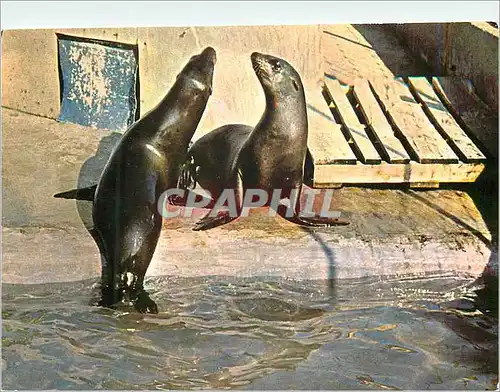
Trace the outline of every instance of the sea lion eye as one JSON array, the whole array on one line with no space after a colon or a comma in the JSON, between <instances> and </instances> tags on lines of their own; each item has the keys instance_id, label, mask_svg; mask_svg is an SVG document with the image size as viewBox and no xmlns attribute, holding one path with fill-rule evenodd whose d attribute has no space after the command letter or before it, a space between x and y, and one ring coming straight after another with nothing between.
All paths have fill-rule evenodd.
<instances>
[{"instance_id":1,"label":"sea lion eye","mask_svg":"<svg viewBox=\"0 0 500 392\"><path fill-rule=\"evenodd\" d=\"M281 70L281 66L280 61L272 59L274 60L270 60L270 64L273 70L273 71L277 72Z\"/></svg>"}]
</instances>

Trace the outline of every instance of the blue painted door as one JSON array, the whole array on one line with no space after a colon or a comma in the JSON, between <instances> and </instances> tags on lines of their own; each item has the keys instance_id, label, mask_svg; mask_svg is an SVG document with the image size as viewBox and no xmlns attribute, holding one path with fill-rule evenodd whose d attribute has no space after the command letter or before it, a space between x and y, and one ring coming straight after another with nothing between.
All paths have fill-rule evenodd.
<instances>
[{"instance_id":1,"label":"blue painted door","mask_svg":"<svg viewBox=\"0 0 500 392\"><path fill-rule=\"evenodd\" d=\"M84 41L78 38L64 37L60 36L58 41L59 49L59 59L62 88L61 110L58 121L70 122L92 127L122 131L135 121L137 109L137 56L133 46L106 44L94 41Z\"/></svg>"}]
</instances>

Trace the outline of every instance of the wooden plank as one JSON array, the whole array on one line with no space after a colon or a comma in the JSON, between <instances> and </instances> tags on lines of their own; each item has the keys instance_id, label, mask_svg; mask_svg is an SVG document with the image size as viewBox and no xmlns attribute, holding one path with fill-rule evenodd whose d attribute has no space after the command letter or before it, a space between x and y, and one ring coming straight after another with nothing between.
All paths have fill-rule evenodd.
<instances>
[{"instance_id":1,"label":"wooden plank","mask_svg":"<svg viewBox=\"0 0 500 392\"><path fill-rule=\"evenodd\" d=\"M475 143L479 145L483 151L492 157L498 158L498 112L495 112L487 105L473 92L468 88L467 84L471 83L466 80L452 77L432 77L432 84L438 95L442 99L449 111L455 115L462 123L461 125L466 128Z\"/></svg>"},{"instance_id":2,"label":"wooden plank","mask_svg":"<svg viewBox=\"0 0 500 392\"><path fill-rule=\"evenodd\" d=\"M467 162L480 162L486 159L484 155L462 129L439 99L428 80L424 77L409 77L409 86L414 89L415 94L423 106L424 110L433 124L434 124L441 134L450 144L453 150L462 161Z\"/></svg>"},{"instance_id":3,"label":"wooden plank","mask_svg":"<svg viewBox=\"0 0 500 392\"><path fill-rule=\"evenodd\" d=\"M439 188L439 182L423 182L425 183L417 182L411 182L410 184L410 188L415 189L435 189Z\"/></svg>"},{"instance_id":4,"label":"wooden plank","mask_svg":"<svg viewBox=\"0 0 500 392\"><path fill-rule=\"evenodd\" d=\"M423 111L419 103L416 102L409 89L401 78L395 79L377 79L370 82L377 97L386 113L396 128L405 145L414 155L416 160L421 163L458 163L458 158L450 147L432 124Z\"/></svg>"},{"instance_id":5,"label":"wooden plank","mask_svg":"<svg viewBox=\"0 0 500 392\"><path fill-rule=\"evenodd\" d=\"M381 159L373 144L367 134L365 128L360 122L345 93L338 80L336 80L325 78L325 91L337 111L350 139L352 139L355 148L361 161L368 164L373 164L380 163Z\"/></svg>"},{"instance_id":6,"label":"wooden plank","mask_svg":"<svg viewBox=\"0 0 500 392\"><path fill-rule=\"evenodd\" d=\"M361 79L356 79L354 83L354 96L360 106L361 111L367 124L370 128L375 139L378 143L385 159L391 163L408 163L410 158L400 141L394 134L392 129L374 96L371 91L367 80Z\"/></svg>"},{"instance_id":7,"label":"wooden plank","mask_svg":"<svg viewBox=\"0 0 500 392\"><path fill-rule=\"evenodd\" d=\"M315 164L343 163L350 164L355 164L357 159L349 145L341 130L341 125L336 123L330 110L319 89L315 89L314 92L307 94L307 110L309 130L308 139L308 147Z\"/></svg>"},{"instance_id":8,"label":"wooden plank","mask_svg":"<svg viewBox=\"0 0 500 392\"><path fill-rule=\"evenodd\" d=\"M407 164L392 164L384 162L377 165L368 165L359 163L355 165L315 165L313 187L328 187L331 182L347 184L408 183L453 183L474 182L484 169L484 163L464 163L448 164L444 165L440 164L421 164L413 161Z\"/></svg>"}]
</instances>

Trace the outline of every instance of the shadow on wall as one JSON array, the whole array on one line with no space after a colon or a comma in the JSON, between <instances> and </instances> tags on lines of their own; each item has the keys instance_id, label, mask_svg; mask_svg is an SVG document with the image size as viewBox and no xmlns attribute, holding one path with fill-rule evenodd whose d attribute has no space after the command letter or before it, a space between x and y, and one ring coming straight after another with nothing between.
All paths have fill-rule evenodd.
<instances>
[{"instance_id":1,"label":"shadow on wall","mask_svg":"<svg viewBox=\"0 0 500 392\"><path fill-rule=\"evenodd\" d=\"M364 38L369 43L371 48L382 61L389 70L396 76L432 76L433 73L430 67L426 64L424 60L414 56L410 50L397 36L388 26L380 24L372 24L368 25L352 25Z\"/></svg>"},{"instance_id":2,"label":"shadow on wall","mask_svg":"<svg viewBox=\"0 0 500 392\"><path fill-rule=\"evenodd\" d=\"M94 155L86 160L83 164L80 170L77 185L78 188L85 188L97 184L104 168L114 148L122 137L122 133L114 132L102 138ZM77 209L81 219L86 229L90 231L93 227L92 212L92 201L86 201L76 200Z\"/></svg>"},{"instance_id":3,"label":"shadow on wall","mask_svg":"<svg viewBox=\"0 0 500 392\"><path fill-rule=\"evenodd\" d=\"M498 318L498 212L499 197L498 168L498 160L496 158L487 164L482 174L475 183L465 185L465 190L473 200L483 219L492 237L491 242L489 246L491 253L488 263L478 281L484 284L484 287L476 291L477 296L476 305L480 310L489 312Z\"/></svg>"},{"instance_id":4,"label":"shadow on wall","mask_svg":"<svg viewBox=\"0 0 500 392\"><path fill-rule=\"evenodd\" d=\"M404 191L408 194L436 211L452 220L475 236L486 245L490 252L489 260L483 272L475 283L483 286L475 292L477 296L475 304L477 308L484 312L492 315L498 318L498 199L499 195L498 188L498 164L496 160L492 160L486 165L485 169L479 178L475 182L470 184L466 183L458 186L453 184L443 184L440 188L454 189L458 189L467 193L471 198L485 223L489 233L491 233L491 240L484 236L484 234L460 219L439 207L422 196L422 191L418 192L410 190Z\"/></svg>"}]
</instances>

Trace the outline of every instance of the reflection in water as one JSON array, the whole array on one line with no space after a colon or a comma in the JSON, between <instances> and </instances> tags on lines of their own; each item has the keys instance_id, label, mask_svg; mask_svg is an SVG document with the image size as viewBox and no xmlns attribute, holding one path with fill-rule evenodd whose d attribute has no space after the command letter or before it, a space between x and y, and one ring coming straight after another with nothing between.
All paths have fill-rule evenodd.
<instances>
[{"instance_id":1,"label":"reflection in water","mask_svg":"<svg viewBox=\"0 0 500 392\"><path fill-rule=\"evenodd\" d=\"M157 315L138 314L125 305L116 311L89 306L97 291L96 281L40 285L3 285L3 387L9 389L216 389L230 388L261 389L493 389L497 375L497 321L476 311L465 297L471 295L466 283L445 277L402 281L373 279L341 281L337 284L335 302L324 289L327 282L217 278L199 279L157 278L148 281L148 289L164 311Z\"/></svg>"}]
</instances>

